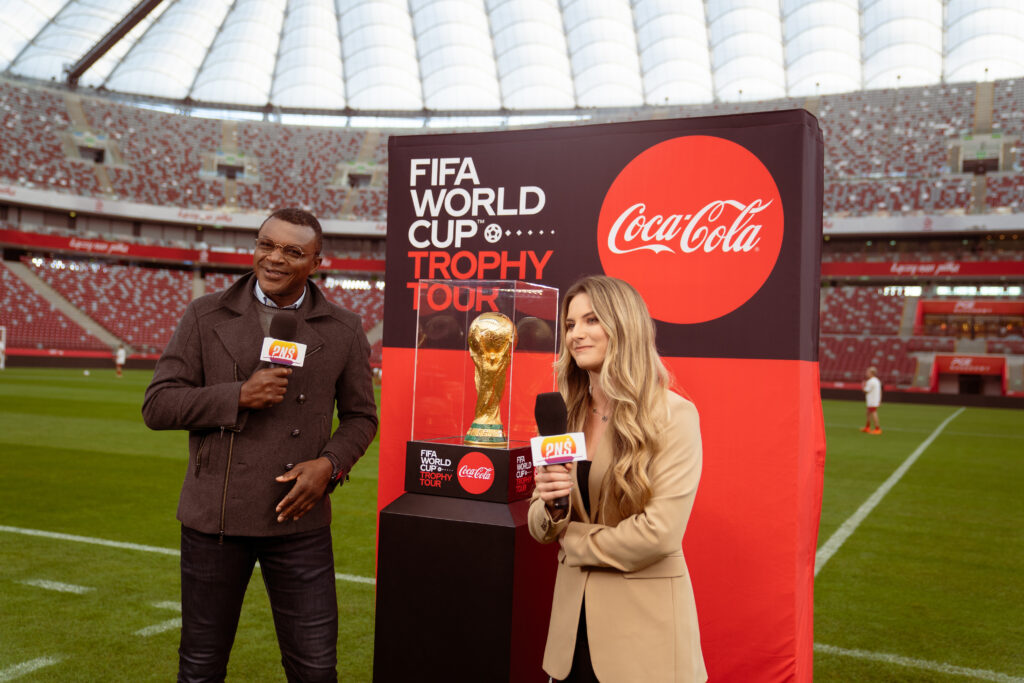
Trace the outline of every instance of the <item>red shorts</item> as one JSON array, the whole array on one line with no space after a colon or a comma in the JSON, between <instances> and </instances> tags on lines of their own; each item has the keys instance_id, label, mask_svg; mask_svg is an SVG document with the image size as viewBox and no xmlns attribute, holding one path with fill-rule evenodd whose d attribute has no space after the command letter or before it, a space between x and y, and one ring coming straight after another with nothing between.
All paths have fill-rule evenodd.
<instances>
[{"instance_id":1,"label":"red shorts","mask_svg":"<svg viewBox=\"0 0 1024 683\"><path fill-rule=\"evenodd\" d=\"M867 407L867 412L870 413L876 413L878 409L877 407Z\"/></svg>"}]
</instances>

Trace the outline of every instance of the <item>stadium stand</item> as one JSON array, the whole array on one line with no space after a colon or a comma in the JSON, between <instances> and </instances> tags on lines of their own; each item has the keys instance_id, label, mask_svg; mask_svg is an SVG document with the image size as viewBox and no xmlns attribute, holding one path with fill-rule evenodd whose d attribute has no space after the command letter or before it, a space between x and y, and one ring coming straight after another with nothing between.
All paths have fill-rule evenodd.
<instances>
[{"instance_id":1,"label":"stadium stand","mask_svg":"<svg viewBox=\"0 0 1024 683\"><path fill-rule=\"evenodd\" d=\"M329 300L360 315L364 330L369 331L381 321L383 314L383 291L374 287L367 289L345 289L342 283L343 279L336 276L316 281ZM204 274L205 292L210 293L228 288L243 272L227 273L208 272Z\"/></svg>"},{"instance_id":2,"label":"stadium stand","mask_svg":"<svg viewBox=\"0 0 1024 683\"><path fill-rule=\"evenodd\" d=\"M318 283L328 298L335 303L360 315L364 331L369 331L381 321L383 314L384 295L383 290L372 287L368 289L346 289L338 283L335 287L327 283L338 282L334 279L329 279Z\"/></svg>"},{"instance_id":3,"label":"stadium stand","mask_svg":"<svg viewBox=\"0 0 1024 683\"><path fill-rule=\"evenodd\" d=\"M268 211L285 206L299 205L323 218L338 216L343 209L347 195L347 188L330 185L339 163L356 159L361 147L363 132L341 129L327 129L299 126L285 126L267 123L237 123L237 132L234 137L237 148L258 159L259 169L259 183L239 183L239 207Z\"/></svg>"},{"instance_id":4,"label":"stadium stand","mask_svg":"<svg viewBox=\"0 0 1024 683\"><path fill-rule=\"evenodd\" d=\"M861 286L823 287L821 298L819 356L821 379L827 382L856 382L862 380L867 366L877 366L883 383L893 385L910 385L917 365L917 360L908 355L910 351L909 342L899 335L906 297L883 295L879 287Z\"/></svg>"},{"instance_id":5,"label":"stadium stand","mask_svg":"<svg viewBox=\"0 0 1024 683\"><path fill-rule=\"evenodd\" d=\"M0 134L4 150L0 160L0 179L13 183L95 197L107 196L142 203L197 209L228 207L262 212L297 204L323 217L338 217L346 208L350 189L341 184L338 164L355 162L363 156L371 164L385 164L387 136L377 136L370 150L362 151L366 131L295 126L258 122L229 122L183 116L89 97L66 95L81 104L84 120L72 122L64 95L46 89L0 81ZM110 188L101 187L92 161L78 158L77 150L62 139L74 130L107 137L104 165ZM255 162L256 178L240 178L235 185L231 202L225 193L225 180L216 176L215 154L244 152ZM355 210L357 217L380 219L385 207L379 187L362 198Z\"/></svg>"},{"instance_id":6,"label":"stadium stand","mask_svg":"<svg viewBox=\"0 0 1024 683\"><path fill-rule=\"evenodd\" d=\"M1001 132L1006 135L1017 136L1018 140L1024 135L1024 79L1009 79L1009 80L996 81L993 94L993 129Z\"/></svg>"},{"instance_id":7,"label":"stadium stand","mask_svg":"<svg viewBox=\"0 0 1024 683\"><path fill-rule=\"evenodd\" d=\"M916 336L909 339L906 344L906 350L909 352L951 352L955 350L955 340L949 337L928 337Z\"/></svg>"},{"instance_id":8,"label":"stadium stand","mask_svg":"<svg viewBox=\"0 0 1024 683\"><path fill-rule=\"evenodd\" d=\"M826 335L821 336L819 359L821 380L828 382L858 382L863 379L866 369L871 366L878 367L879 377L886 385L908 386L913 379L918 360L908 355L906 344L901 338L894 336L886 337L839 335Z\"/></svg>"},{"instance_id":9,"label":"stadium stand","mask_svg":"<svg viewBox=\"0 0 1024 683\"><path fill-rule=\"evenodd\" d=\"M107 167L115 197L150 204L203 208L218 207L224 204L222 182L204 181L200 176L202 154L219 148L219 123L208 119L195 119L162 112L126 106L91 98L82 98L82 108L92 129L109 135L121 161Z\"/></svg>"},{"instance_id":10,"label":"stadium stand","mask_svg":"<svg viewBox=\"0 0 1024 683\"><path fill-rule=\"evenodd\" d=\"M992 353L1012 355L1024 355L1024 339L998 339L994 340L990 339L987 343L987 349L988 353Z\"/></svg>"},{"instance_id":11,"label":"stadium stand","mask_svg":"<svg viewBox=\"0 0 1024 683\"><path fill-rule=\"evenodd\" d=\"M207 294L223 290L227 288L236 280L241 276L242 272L228 273L206 272L203 277L205 289Z\"/></svg>"},{"instance_id":12,"label":"stadium stand","mask_svg":"<svg viewBox=\"0 0 1024 683\"><path fill-rule=\"evenodd\" d=\"M0 81L0 139L2 143L0 155L0 179L28 187L89 196L97 195L100 189L90 161L66 158L61 134L68 130L70 122L63 97L57 93L43 89L17 85Z\"/></svg>"},{"instance_id":13,"label":"stadium stand","mask_svg":"<svg viewBox=\"0 0 1024 683\"><path fill-rule=\"evenodd\" d=\"M989 174L986 178L986 204L991 209L1005 208L1015 213L1024 210L1024 175L998 174Z\"/></svg>"},{"instance_id":14,"label":"stadium stand","mask_svg":"<svg viewBox=\"0 0 1024 683\"><path fill-rule=\"evenodd\" d=\"M7 348L80 350L85 351L109 351L106 345L89 332L70 319L36 292L17 276L10 272L6 266L0 264L0 290L3 294L3 307L0 313L0 323L7 328Z\"/></svg>"},{"instance_id":15,"label":"stadium stand","mask_svg":"<svg viewBox=\"0 0 1024 683\"><path fill-rule=\"evenodd\" d=\"M821 332L827 334L862 334L891 335L898 334L905 301L904 297L883 295L877 287L864 287L843 286L823 289L821 300Z\"/></svg>"},{"instance_id":16,"label":"stadium stand","mask_svg":"<svg viewBox=\"0 0 1024 683\"><path fill-rule=\"evenodd\" d=\"M297 203L324 217L350 216L378 219L384 216L386 188L382 183L353 190L343 184L338 165L359 162L385 166L388 136L360 130L283 125L266 122L230 122L181 116L84 96L59 94L45 89L2 82L0 86L0 106L4 113L1 130L5 153L0 164L0 176L11 182L92 196L104 195L90 162L65 153L61 136L75 127L110 136L112 151L105 165L112 195L134 201L199 209L221 207L262 211ZM667 111L667 115L700 116L807 107L818 116L825 142L825 215L863 216L876 212L967 212L972 206L972 176L950 170L950 143L973 130L976 83L833 94L805 100L789 98L763 102L709 104ZM1020 79L995 82L992 114L994 131L1020 136L1024 133L1024 86ZM1018 162L1016 169L988 176L985 203L990 208L1024 212L1024 179ZM210 161L202 174L203 158L218 153L244 153L255 162L256 177L240 177L229 192ZM66 97L79 101L86 120L72 125Z\"/></svg>"},{"instance_id":17,"label":"stadium stand","mask_svg":"<svg viewBox=\"0 0 1024 683\"><path fill-rule=\"evenodd\" d=\"M158 353L165 347L191 296L191 275L188 271L49 259L27 259L23 261L54 289L110 332L142 353Z\"/></svg>"},{"instance_id":18,"label":"stadium stand","mask_svg":"<svg viewBox=\"0 0 1024 683\"><path fill-rule=\"evenodd\" d=\"M77 194L196 209L223 208L265 212L281 206L300 204L321 216L384 220L386 207L387 134L382 131L283 125L271 122L210 120L135 107L113 101L0 80L0 182ZM825 216L866 216L890 213L964 213L975 210L976 176L951 171L951 144L973 130L978 84L964 83L751 102L736 102L665 108L665 116L704 116L806 107L818 116L825 142ZM867 365L877 364L886 384L909 384L919 356L956 350L955 329L922 328L909 335L905 297L883 295L878 286L845 284L823 288L821 312L821 366L823 381L859 381ZM191 272L164 268L85 263L61 270L51 258L35 271L107 329L141 351L160 352L192 292ZM1021 261L1024 256L1024 243L988 237L922 239L885 238L826 240L823 262ZM1024 78L993 83L992 130L1008 137L1024 138ZM986 174L982 207L995 213L1024 212L1024 176L1019 159L1009 170ZM373 329L381 320L383 297L381 290L345 290L334 277L319 281L331 299L361 315L365 330ZM109 141L103 167L81 157L70 137L73 131L93 133ZM68 349L104 346L75 337L77 326L66 320L73 332L34 342ZM24 326L49 316L48 304L36 301L10 314ZM216 159L233 154L248 161L233 181L217 176ZM1024 341L988 335L988 352L1022 354ZM203 273L206 292L224 289L241 272ZM182 246L182 240L117 234L104 237L126 241ZM335 257L382 258L382 252L341 247ZM346 165L372 175L371 182L345 183ZM15 226L19 228L69 233L65 228ZM12 287L5 287L30 303L34 297Z\"/></svg>"}]
</instances>

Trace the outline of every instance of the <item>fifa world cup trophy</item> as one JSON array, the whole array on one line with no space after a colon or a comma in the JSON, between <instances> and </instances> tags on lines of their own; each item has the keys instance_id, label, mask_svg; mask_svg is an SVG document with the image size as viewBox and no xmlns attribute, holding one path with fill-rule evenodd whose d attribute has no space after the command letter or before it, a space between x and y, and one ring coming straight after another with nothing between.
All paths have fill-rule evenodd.
<instances>
[{"instance_id":1,"label":"fifa world cup trophy","mask_svg":"<svg viewBox=\"0 0 1024 683\"><path fill-rule=\"evenodd\" d=\"M498 312L487 312L480 315L471 323L468 334L470 355L475 367L474 379L477 396L473 422L464 439L465 445L499 447L507 447L507 440L500 417L500 402L505 386L513 348L516 342L516 328L511 319Z\"/></svg>"}]
</instances>

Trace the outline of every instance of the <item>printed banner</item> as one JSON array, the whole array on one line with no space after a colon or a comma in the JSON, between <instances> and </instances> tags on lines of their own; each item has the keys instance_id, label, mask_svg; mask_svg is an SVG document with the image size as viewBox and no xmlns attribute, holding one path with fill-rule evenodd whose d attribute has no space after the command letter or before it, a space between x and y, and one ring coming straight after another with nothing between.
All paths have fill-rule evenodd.
<instances>
[{"instance_id":1,"label":"printed banner","mask_svg":"<svg viewBox=\"0 0 1024 683\"><path fill-rule=\"evenodd\" d=\"M1013 316L1024 315L1024 302L1016 301L991 301L979 300L933 301L923 300L918 304L922 314L971 315Z\"/></svg>"},{"instance_id":2,"label":"printed banner","mask_svg":"<svg viewBox=\"0 0 1024 683\"><path fill-rule=\"evenodd\" d=\"M979 261L899 262L827 262L822 264L822 276L827 277L929 277L948 276L946 277L983 277L1016 276L1024 275L1024 263L1011 261L999 262Z\"/></svg>"},{"instance_id":3,"label":"printed banner","mask_svg":"<svg viewBox=\"0 0 1024 683\"><path fill-rule=\"evenodd\" d=\"M824 460L824 437L817 368L823 156L821 133L814 117L802 110L757 114L503 132L392 137L389 146L388 229L378 505L383 508L403 493L406 447L412 425L419 280L517 279L560 288L561 292L582 276L602 273L628 280L640 291L657 323L657 345L681 392L693 400L699 410L704 451L702 479L683 545L694 586L704 653L710 677L716 681L811 681L813 650L813 575Z\"/></svg>"},{"instance_id":4,"label":"printed banner","mask_svg":"<svg viewBox=\"0 0 1024 683\"><path fill-rule=\"evenodd\" d=\"M1006 358L994 356L946 355L936 355L934 363L938 373L992 375L1003 375L1006 365Z\"/></svg>"}]
</instances>

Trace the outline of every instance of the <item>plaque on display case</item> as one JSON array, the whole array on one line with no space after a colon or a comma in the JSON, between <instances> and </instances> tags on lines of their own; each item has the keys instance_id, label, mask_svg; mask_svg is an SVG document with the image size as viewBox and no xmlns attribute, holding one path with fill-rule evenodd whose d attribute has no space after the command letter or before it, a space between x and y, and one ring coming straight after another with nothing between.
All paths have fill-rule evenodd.
<instances>
[{"instance_id":1,"label":"plaque on display case","mask_svg":"<svg viewBox=\"0 0 1024 683\"><path fill-rule=\"evenodd\" d=\"M508 503L527 497L532 492L533 474L530 440L537 432L532 409L537 394L552 391L558 339L558 289L516 280L420 280L417 284L417 341L414 372L411 438L406 451L405 490L411 492Z\"/></svg>"}]
</instances>

